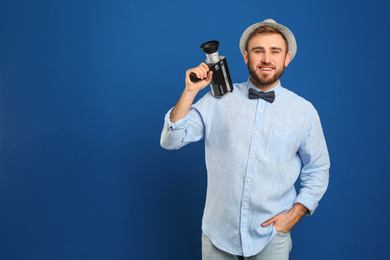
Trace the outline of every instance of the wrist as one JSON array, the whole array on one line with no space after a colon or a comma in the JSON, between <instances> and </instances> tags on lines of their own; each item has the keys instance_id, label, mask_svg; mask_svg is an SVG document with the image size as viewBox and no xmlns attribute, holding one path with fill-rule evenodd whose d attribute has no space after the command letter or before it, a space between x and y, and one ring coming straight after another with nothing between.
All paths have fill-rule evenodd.
<instances>
[{"instance_id":1,"label":"wrist","mask_svg":"<svg viewBox=\"0 0 390 260\"><path fill-rule=\"evenodd\" d=\"M198 93L200 91L198 90L189 89L186 87L183 92L182 95L182 97L189 98L190 98L194 99Z\"/></svg>"},{"instance_id":2,"label":"wrist","mask_svg":"<svg viewBox=\"0 0 390 260\"><path fill-rule=\"evenodd\" d=\"M290 211L291 214L296 218L301 219L308 211L308 210L303 204L297 203L296 203Z\"/></svg>"}]
</instances>

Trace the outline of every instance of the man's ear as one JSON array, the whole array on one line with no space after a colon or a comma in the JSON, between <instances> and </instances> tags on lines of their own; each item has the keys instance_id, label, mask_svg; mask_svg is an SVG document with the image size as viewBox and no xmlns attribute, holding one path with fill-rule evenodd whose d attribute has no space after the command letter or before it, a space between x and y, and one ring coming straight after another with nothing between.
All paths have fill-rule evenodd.
<instances>
[{"instance_id":1,"label":"man's ear","mask_svg":"<svg viewBox=\"0 0 390 260\"><path fill-rule=\"evenodd\" d=\"M287 67L290 62L290 53L287 53L285 61L285 67Z\"/></svg>"},{"instance_id":2,"label":"man's ear","mask_svg":"<svg viewBox=\"0 0 390 260\"><path fill-rule=\"evenodd\" d=\"M245 49L244 56L245 64L248 65L248 53Z\"/></svg>"}]
</instances>

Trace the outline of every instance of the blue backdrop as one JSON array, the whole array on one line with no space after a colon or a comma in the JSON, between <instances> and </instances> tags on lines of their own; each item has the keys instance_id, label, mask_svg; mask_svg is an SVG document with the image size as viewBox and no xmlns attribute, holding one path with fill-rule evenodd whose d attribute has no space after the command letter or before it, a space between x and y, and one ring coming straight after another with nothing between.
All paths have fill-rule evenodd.
<instances>
[{"instance_id":1,"label":"blue backdrop","mask_svg":"<svg viewBox=\"0 0 390 260\"><path fill-rule=\"evenodd\" d=\"M200 259L201 220L206 188L203 141L176 151L165 151L158 145L165 113L179 98L184 86L184 72L206 59L199 47L202 42L215 39L221 41L220 53L227 57L233 82L247 81L248 73L238 47L239 38L247 26L271 17L290 28L297 38L298 48L297 56L286 70L282 80L283 85L312 102L320 114L332 161L330 186L315 214L302 220L293 230L293 249L290 259L387 259L389 226L388 221L390 197L388 164L390 160L389 73L390 43L389 2L384 0L272 1L244 1L222 0L217 1L83 0L2 0L0 6L0 259Z\"/></svg>"}]
</instances>

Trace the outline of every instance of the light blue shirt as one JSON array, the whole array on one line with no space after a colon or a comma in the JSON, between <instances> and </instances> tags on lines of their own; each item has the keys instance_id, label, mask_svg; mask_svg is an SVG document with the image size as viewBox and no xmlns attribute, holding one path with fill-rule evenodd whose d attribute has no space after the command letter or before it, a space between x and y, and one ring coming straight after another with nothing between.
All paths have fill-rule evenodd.
<instances>
[{"instance_id":1,"label":"light blue shirt","mask_svg":"<svg viewBox=\"0 0 390 260\"><path fill-rule=\"evenodd\" d=\"M171 110L167 113L161 137L161 146L167 149L178 149L192 142L205 138L205 152L207 172L207 194L201 229L216 247L231 254L249 256L257 254L268 244L277 232L273 226L262 227L261 224L278 214L288 212L295 203L302 203L312 215L328 186L330 162L326 144L318 114L312 104L278 84L273 90L276 96L273 104L260 99L248 99L248 88L258 89L249 81L234 85L234 91L223 98L215 98L209 92L193 106L186 117L174 123L170 121ZM301 189L297 195L294 185L300 175Z\"/></svg>"}]
</instances>

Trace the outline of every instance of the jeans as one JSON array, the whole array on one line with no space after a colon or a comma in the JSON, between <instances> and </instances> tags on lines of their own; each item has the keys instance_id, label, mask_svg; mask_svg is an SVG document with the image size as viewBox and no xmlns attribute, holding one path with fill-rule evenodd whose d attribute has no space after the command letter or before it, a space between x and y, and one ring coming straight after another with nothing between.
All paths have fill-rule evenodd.
<instances>
[{"instance_id":1,"label":"jeans","mask_svg":"<svg viewBox=\"0 0 390 260\"><path fill-rule=\"evenodd\" d=\"M221 250L215 247L207 236L202 233L202 260L277 260L289 260L289 254L292 249L292 242L290 232L286 233L282 233L278 232L275 236L265 248L261 252L256 255L248 257L238 256L232 255Z\"/></svg>"}]
</instances>

